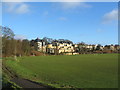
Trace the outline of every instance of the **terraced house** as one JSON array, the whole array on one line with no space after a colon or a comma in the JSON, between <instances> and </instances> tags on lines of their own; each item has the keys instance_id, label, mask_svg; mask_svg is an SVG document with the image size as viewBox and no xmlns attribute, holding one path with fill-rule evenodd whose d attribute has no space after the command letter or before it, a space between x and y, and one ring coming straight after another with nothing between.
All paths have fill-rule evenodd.
<instances>
[{"instance_id":1,"label":"terraced house","mask_svg":"<svg viewBox=\"0 0 120 90\"><path fill-rule=\"evenodd\" d=\"M62 56L62 54L67 55L83 54L92 53L109 53L116 52L120 51L120 45L107 45L103 46L99 44L94 45L90 44L91 45L83 43L76 44L72 44L74 43L68 40L62 40L64 39L58 40L52 40L52 42L48 43L47 40L45 40L37 38L38 39L33 40L33 46L36 46L36 50L40 52L45 53L59 55L61 54Z\"/></svg>"},{"instance_id":2,"label":"terraced house","mask_svg":"<svg viewBox=\"0 0 120 90\"><path fill-rule=\"evenodd\" d=\"M62 41L58 42L59 41L55 41L52 43L47 45L47 51L48 53L57 54L64 54L62 53L67 54L72 54L74 52L74 48L72 43Z\"/></svg>"}]
</instances>

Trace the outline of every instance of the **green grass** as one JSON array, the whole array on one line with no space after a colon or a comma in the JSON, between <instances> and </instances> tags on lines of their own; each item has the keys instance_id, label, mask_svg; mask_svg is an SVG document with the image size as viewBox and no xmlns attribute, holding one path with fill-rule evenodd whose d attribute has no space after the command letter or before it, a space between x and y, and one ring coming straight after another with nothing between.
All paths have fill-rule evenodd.
<instances>
[{"instance_id":1,"label":"green grass","mask_svg":"<svg viewBox=\"0 0 120 90\"><path fill-rule=\"evenodd\" d=\"M98 54L92 55L86 54L88 55L84 55L66 56L48 56L24 57L18 58L18 61L11 60L7 60L6 62L7 66L8 66L19 75L22 77L34 80L35 81L40 82L51 85L57 87L66 87L85 88L117 88L118 86L118 55L116 54Z\"/></svg>"},{"instance_id":2,"label":"green grass","mask_svg":"<svg viewBox=\"0 0 120 90\"><path fill-rule=\"evenodd\" d=\"M11 80L10 82L10 77L3 71L1 75L2 75L2 79L0 79L1 81L0 82L2 82L2 85L1 85L3 89L7 89L10 88L16 90L20 90L22 88L13 82Z\"/></svg>"}]
</instances>

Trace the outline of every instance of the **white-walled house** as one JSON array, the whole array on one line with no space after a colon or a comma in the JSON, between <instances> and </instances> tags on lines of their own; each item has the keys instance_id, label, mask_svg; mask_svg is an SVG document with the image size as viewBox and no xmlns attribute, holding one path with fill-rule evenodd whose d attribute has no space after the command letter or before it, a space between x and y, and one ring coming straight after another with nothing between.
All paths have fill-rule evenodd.
<instances>
[{"instance_id":1,"label":"white-walled house","mask_svg":"<svg viewBox=\"0 0 120 90\"><path fill-rule=\"evenodd\" d=\"M65 40L61 41L57 40L50 43L47 43L43 40L38 38L34 40L31 40L36 43L37 43L37 51L39 51L44 53L55 54L60 54L73 55L87 53L91 53L97 50L97 51L101 50L99 51L103 52L107 50L109 51L110 50L114 52L120 51L120 45L108 45L102 46L98 44L94 45L82 43L76 44L71 43L73 42L67 41L63 41Z\"/></svg>"},{"instance_id":2,"label":"white-walled house","mask_svg":"<svg viewBox=\"0 0 120 90\"><path fill-rule=\"evenodd\" d=\"M58 54L63 53L73 53L74 52L74 48L72 44L70 43L64 43L56 42L53 44L48 44L47 47L47 52L49 53L53 53L51 54L56 53Z\"/></svg>"},{"instance_id":3,"label":"white-walled house","mask_svg":"<svg viewBox=\"0 0 120 90\"><path fill-rule=\"evenodd\" d=\"M38 38L36 39L35 40L36 44L37 42L38 51L42 52L46 52L46 45L45 41L42 40Z\"/></svg>"}]
</instances>

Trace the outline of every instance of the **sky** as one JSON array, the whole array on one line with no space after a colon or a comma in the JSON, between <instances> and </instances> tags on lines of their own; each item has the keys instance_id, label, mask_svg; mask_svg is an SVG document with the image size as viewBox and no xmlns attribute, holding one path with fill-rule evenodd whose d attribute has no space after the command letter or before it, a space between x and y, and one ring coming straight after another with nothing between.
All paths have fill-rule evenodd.
<instances>
[{"instance_id":1,"label":"sky","mask_svg":"<svg viewBox=\"0 0 120 90\"><path fill-rule=\"evenodd\" d=\"M26 38L30 40L38 37L40 38L47 37L55 39L68 39L74 42L75 43L81 42L82 41L88 44L100 44L104 45L109 44L117 44L118 42L118 3L116 2L17 2L9 3L11 2L7 2L2 4L3 5L2 14L2 25L8 27L12 29L16 35L15 37L18 38L22 39Z\"/></svg>"}]
</instances>

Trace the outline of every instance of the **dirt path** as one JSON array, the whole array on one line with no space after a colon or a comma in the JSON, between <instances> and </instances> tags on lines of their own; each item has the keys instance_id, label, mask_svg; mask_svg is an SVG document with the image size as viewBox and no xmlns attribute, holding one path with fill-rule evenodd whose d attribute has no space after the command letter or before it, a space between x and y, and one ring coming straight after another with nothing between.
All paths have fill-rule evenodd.
<instances>
[{"instance_id":1,"label":"dirt path","mask_svg":"<svg viewBox=\"0 0 120 90\"><path fill-rule=\"evenodd\" d=\"M14 73L7 67L4 65L2 65L2 68L6 74L10 77L11 77L11 80L9 80L15 83L21 87L24 88L45 88L45 90L49 90L52 89L53 90L53 88L49 86L46 86L40 83L35 82L30 80L19 77Z\"/></svg>"},{"instance_id":2,"label":"dirt path","mask_svg":"<svg viewBox=\"0 0 120 90\"><path fill-rule=\"evenodd\" d=\"M21 87L24 88L44 88L51 89L49 88L48 87L43 85L39 83L34 82L26 79L20 78L13 78L11 81L15 83Z\"/></svg>"}]
</instances>

